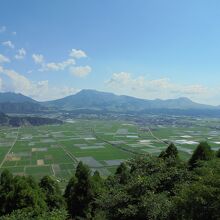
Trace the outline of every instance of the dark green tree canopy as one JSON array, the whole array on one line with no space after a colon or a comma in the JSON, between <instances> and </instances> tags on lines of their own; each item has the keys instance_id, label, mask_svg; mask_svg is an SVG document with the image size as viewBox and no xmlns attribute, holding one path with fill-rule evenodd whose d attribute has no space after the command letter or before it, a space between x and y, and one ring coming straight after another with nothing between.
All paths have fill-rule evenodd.
<instances>
[{"instance_id":1,"label":"dark green tree canopy","mask_svg":"<svg viewBox=\"0 0 220 220\"><path fill-rule=\"evenodd\" d=\"M27 220L31 219L36 220L42 220L46 219L51 220L85 219L92 220L131 220L135 219L142 220L189 220L193 219L198 220L220 220L220 157L212 152L210 146L206 143L201 143L196 149L188 163L180 160L178 156L178 152L175 146L171 144L160 156L141 155L122 163L117 167L116 172L106 178L102 178L97 170L93 173L88 166L79 161L75 174L69 181L62 196L60 187L54 176L44 176L38 183L32 176L14 176L7 170L2 171L0 178L0 219L5 220Z\"/></svg>"},{"instance_id":2,"label":"dark green tree canopy","mask_svg":"<svg viewBox=\"0 0 220 220\"><path fill-rule=\"evenodd\" d=\"M3 171L1 176L0 193L0 201L1 199L0 208L0 213L2 214L6 214L10 213L15 210L19 209L28 208L33 208L36 212L40 212L44 210L46 210L45 196L34 179L30 176L26 177L17 176L13 177L12 174L7 171Z\"/></svg>"},{"instance_id":3,"label":"dark green tree canopy","mask_svg":"<svg viewBox=\"0 0 220 220\"><path fill-rule=\"evenodd\" d=\"M125 163L121 163L116 170L115 175L119 182L119 183L124 184L128 182L130 174L130 171L128 167Z\"/></svg>"},{"instance_id":4,"label":"dark green tree canopy","mask_svg":"<svg viewBox=\"0 0 220 220\"><path fill-rule=\"evenodd\" d=\"M176 159L178 158L178 151L176 147L173 143L170 143L170 144L164 152L163 150L159 156L160 158L167 159L169 158Z\"/></svg>"},{"instance_id":5,"label":"dark green tree canopy","mask_svg":"<svg viewBox=\"0 0 220 220\"><path fill-rule=\"evenodd\" d=\"M93 198L93 188L91 176L91 172L88 166L83 164L84 163L80 162L79 163L76 169L75 178L72 178L69 183L66 190L65 195L67 202L69 201L70 203L68 206L70 215L75 218L76 217L87 218L90 213L90 204Z\"/></svg>"},{"instance_id":6,"label":"dark green tree canopy","mask_svg":"<svg viewBox=\"0 0 220 220\"><path fill-rule=\"evenodd\" d=\"M40 188L42 189L45 194L46 198L46 202L49 209L51 210L55 209L59 209L64 208L65 204L65 202L58 184L52 177L48 176L44 176L41 180L39 184Z\"/></svg>"},{"instance_id":7,"label":"dark green tree canopy","mask_svg":"<svg viewBox=\"0 0 220 220\"><path fill-rule=\"evenodd\" d=\"M192 169L198 166L200 161L204 160L206 160L204 161L209 160L213 157L213 153L210 146L207 142L201 142L197 147L189 161L189 165Z\"/></svg>"}]
</instances>

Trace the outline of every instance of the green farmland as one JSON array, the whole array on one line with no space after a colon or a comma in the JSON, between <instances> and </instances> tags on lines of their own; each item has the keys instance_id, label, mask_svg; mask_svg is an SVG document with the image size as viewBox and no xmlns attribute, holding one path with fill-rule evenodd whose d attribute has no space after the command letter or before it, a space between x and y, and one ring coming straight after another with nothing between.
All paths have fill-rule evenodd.
<instances>
[{"instance_id":1,"label":"green farmland","mask_svg":"<svg viewBox=\"0 0 220 220\"><path fill-rule=\"evenodd\" d=\"M1 128L0 133L0 169L2 170L6 168L15 174L22 175L32 175L38 179L45 175L51 175L55 177L57 181L64 184L73 174L78 161L82 161L90 167L92 171L97 170L104 176L110 175L121 162L140 154L149 154L157 155L166 148L169 142L174 142L178 148L180 156L184 159L188 159L200 141L205 140L216 150L220 148L220 131L209 128L203 127L203 123L196 124L189 128L169 126L165 127L159 126L149 127L141 127L133 123L127 123L122 121L82 120L78 120L71 123L67 123L60 125L32 127L10 128Z\"/></svg>"}]
</instances>

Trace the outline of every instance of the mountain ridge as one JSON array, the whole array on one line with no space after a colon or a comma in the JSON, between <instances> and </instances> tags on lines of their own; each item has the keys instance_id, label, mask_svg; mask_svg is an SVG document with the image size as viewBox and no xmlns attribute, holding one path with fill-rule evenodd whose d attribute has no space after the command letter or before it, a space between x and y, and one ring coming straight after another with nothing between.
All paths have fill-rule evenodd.
<instances>
[{"instance_id":1,"label":"mountain ridge","mask_svg":"<svg viewBox=\"0 0 220 220\"><path fill-rule=\"evenodd\" d=\"M68 109L87 108L97 109L120 110L135 110L154 109L158 109L162 108L167 109L215 109L219 107L209 105L197 103L186 97L182 97L175 99L169 99L165 100L157 99L152 100L137 98L131 96L123 95L117 95L113 93L106 92L102 92L95 90L85 89L73 95L70 95L63 98L51 101L43 102L44 105L48 106L52 106L58 108Z\"/></svg>"},{"instance_id":2,"label":"mountain ridge","mask_svg":"<svg viewBox=\"0 0 220 220\"><path fill-rule=\"evenodd\" d=\"M20 93L6 92L1 92L0 95L0 112L7 113L36 113L41 112L47 110L47 107L43 106L41 103L31 98Z\"/></svg>"},{"instance_id":3,"label":"mountain ridge","mask_svg":"<svg viewBox=\"0 0 220 220\"><path fill-rule=\"evenodd\" d=\"M107 92L103 92L95 90L89 89L84 89L73 95L70 95L59 99L48 101L41 102L33 99L20 93L7 92L5 93L0 93L0 111L7 113L20 112L18 113L37 112L44 111L49 109L60 110L65 110L88 109L95 110L120 111L120 112L127 111L140 111L154 109L181 109L185 110L190 109L201 109L216 110L220 109L220 106L215 106L197 103L186 97L182 97L174 99L168 99L164 100L160 99L148 100L125 95L117 95L113 93Z\"/></svg>"},{"instance_id":4,"label":"mountain ridge","mask_svg":"<svg viewBox=\"0 0 220 220\"><path fill-rule=\"evenodd\" d=\"M11 103L21 103L26 102L37 103L39 102L31 98L20 93L8 92L1 92L0 95L0 103L10 102Z\"/></svg>"}]
</instances>

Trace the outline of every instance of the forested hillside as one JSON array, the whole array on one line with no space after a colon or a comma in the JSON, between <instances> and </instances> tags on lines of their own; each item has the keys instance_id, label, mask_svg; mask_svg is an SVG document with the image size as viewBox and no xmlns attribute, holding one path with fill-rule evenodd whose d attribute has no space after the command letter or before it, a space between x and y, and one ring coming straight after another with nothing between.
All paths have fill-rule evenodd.
<instances>
[{"instance_id":1,"label":"forested hillside","mask_svg":"<svg viewBox=\"0 0 220 220\"><path fill-rule=\"evenodd\" d=\"M90 169L81 162L77 166L75 174L70 180L63 193L58 184L53 177L45 176L38 183L30 176L13 176L9 171L5 170L1 173L0 182L0 219L5 220L49 219L53 220L70 219L118 220L145 219L153 220L168 219L196 219L201 220L220 219L220 151L216 152L212 151L209 145L205 142L199 144L188 162L184 162L179 159L177 149L173 143L157 157L147 155L135 158L121 164L117 169L114 175L102 178L97 171L92 173Z\"/></svg>"},{"instance_id":2,"label":"forested hillside","mask_svg":"<svg viewBox=\"0 0 220 220\"><path fill-rule=\"evenodd\" d=\"M3 126L10 126L14 127L25 126L31 125L32 126L37 126L51 124L62 124L62 121L58 120L59 119L54 119L50 118L40 117L20 116L9 116L5 114L0 112L0 125Z\"/></svg>"}]
</instances>

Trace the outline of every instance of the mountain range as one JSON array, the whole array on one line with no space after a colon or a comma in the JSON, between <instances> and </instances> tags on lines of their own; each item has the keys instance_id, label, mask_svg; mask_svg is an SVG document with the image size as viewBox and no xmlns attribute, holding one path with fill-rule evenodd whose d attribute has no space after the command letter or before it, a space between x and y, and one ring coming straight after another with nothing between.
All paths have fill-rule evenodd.
<instances>
[{"instance_id":1,"label":"mountain range","mask_svg":"<svg viewBox=\"0 0 220 220\"><path fill-rule=\"evenodd\" d=\"M42 112L51 110L55 111L64 110L88 109L93 110L102 110L120 112L135 111L135 112L153 109L168 109L187 110L191 109L204 110L220 110L220 107L196 103L189 99L184 97L175 99L171 99L163 100L159 99L151 100L142 99L129 96L121 95L116 95L112 93L96 91L97 90L81 90L81 91L73 95L68 96L60 99L49 101L43 102L39 102L29 97L19 94L10 92L4 93L0 93L0 112L11 113L15 113Z\"/></svg>"},{"instance_id":2,"label":"mountain range","mask_svg":"<svg viewBox=\"0 0 220 220\"><path fill-rule=\"evenodd\" d=\"M149 109L214 109L217 107L196 103L187 98L184 97L176 99L171 99L163 100L159 99L151 100L142 99L129 96L121 95L116 95L112 93L102 92L94 90L82 90L76 94L65 97L61 99L56 100L42 103L46 106L55 107L61 109L77 109L81 108L86 109L104 109L114 111L139 111Z\"/></svg>"}]
</instances>

